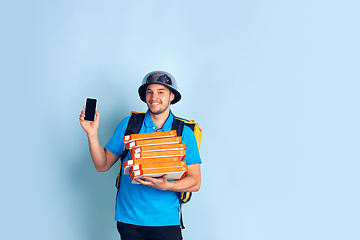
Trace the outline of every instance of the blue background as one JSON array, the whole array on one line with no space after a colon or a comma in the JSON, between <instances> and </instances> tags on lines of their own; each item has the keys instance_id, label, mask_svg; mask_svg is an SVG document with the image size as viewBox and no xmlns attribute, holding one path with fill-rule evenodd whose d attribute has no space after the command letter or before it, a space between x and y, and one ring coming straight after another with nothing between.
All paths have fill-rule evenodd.
<instances>
[{"instance_id":1,"label":"blue background","mask_svg":"<svg viewBox=\"0 0 360 240\"><path fill-rule=\"evenodd\" d=\"M244 239L249 240L360 239L359 152L359 53L359 1L238 1L232 0L226 1L143 1L53 1L2 1L0 9L1 149L1 162L0 239L96 240L101 239L119 239L114 220L115 180L118 164L106 173L97 173L89 156L86 134L79 125L78 117L87 96L99 98L98 109L101 115L99 131L100 142L105 145L119 122L132 110L145 111L147 106L138 99L137 90L143 77L148 72L161 69L169 72L176 77L183 99L172 108L175 115L196 120L204 130L201 149L202 165L202 188L184 208L185 225L184 238L190 240Z\"/></svg>"}]
</instances>

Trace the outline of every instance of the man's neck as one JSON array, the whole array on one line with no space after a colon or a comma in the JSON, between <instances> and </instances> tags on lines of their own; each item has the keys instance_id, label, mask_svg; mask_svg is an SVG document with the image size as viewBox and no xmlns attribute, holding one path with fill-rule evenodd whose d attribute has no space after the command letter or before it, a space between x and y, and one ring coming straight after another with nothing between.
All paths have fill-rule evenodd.
<instances>
[{"instance_id":1,"label":"man's neck","mask_svg":"<svg viewBox=\"0 0 360 240\"><path fill-rule=\"evenodd\" d=\"M150 115L150 116L153 122L158 128L162 128L164 124L168 118L170 113L170 110L167 111L166 111L160 114L153 114L150 112L149 111Z\"/></svg>"}]
</instances>

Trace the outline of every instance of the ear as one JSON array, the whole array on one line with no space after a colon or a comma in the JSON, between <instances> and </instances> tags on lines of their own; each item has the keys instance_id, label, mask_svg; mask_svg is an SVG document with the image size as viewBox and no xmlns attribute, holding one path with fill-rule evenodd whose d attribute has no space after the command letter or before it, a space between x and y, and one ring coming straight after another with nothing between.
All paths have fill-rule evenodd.
<instances>
[{"instance_id":1,"label":"ear","mask_svg":"<svg viewBox=\"0 0 360 240\"><path fill-rule=\"evenodd\" d=\"M175 96L173 92L171 92L170 99L172 102L174 100Z\"/></svg>"}]
</instances>

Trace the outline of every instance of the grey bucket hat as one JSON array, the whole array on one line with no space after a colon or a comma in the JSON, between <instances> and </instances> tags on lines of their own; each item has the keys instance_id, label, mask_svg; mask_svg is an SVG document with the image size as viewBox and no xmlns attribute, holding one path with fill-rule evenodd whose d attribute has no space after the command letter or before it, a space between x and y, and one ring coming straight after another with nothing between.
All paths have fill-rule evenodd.
<instances>
[{"instance_id":1,"label":"grey bucket hat","mask_svg":"<svg viewBox=\"0 0 360 240\"><path fill-rule=\"evenodd\" d=\"M171 104L174 104L181 100L181 95L179 91L177 89L177 84L175 78L170 74L164 71L154 71L149 73L143 78L142 85L139 87L138 92L141 100L146 103L146 87L151 84L159 84L163 85L167 87L174 93L175 97L171 102Z\"/></svg>"}]
</instances>

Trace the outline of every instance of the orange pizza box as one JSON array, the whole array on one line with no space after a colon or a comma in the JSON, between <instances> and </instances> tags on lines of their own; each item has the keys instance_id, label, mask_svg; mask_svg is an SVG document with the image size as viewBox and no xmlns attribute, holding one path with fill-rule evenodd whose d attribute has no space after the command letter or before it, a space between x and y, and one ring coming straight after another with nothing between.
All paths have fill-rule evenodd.
<instances>
[{"instance_id":1,"label":"orange pizza box","mask_svg":"<svg viewBox=\"0 0 360 240\"><path fill-rule=\"evenodd\" d=\"M187 165L182 167L163 168L157 169L141 169L134 171L132 171L130 176L132 184L133 183L138 184L140 184L134 180L137 178L142 178L143 176L156 177L161 177L166 174L168 175L168 180L176 180L181 179L185 177L187 172Z\"/></svg>"},{"instance_id":2,"label":"orange pizza box","mask_svg":"<svg viewBox=\"0 0 360 240\"><path fill-rule=\"evenodd\" d=\"M146 152L142 152L131 155L132 157L131 159L150 158L169 157L179 157L179 159L181 162L184 158L186 154L186 150L167 150L169 151L164 151Z\"/></svg>"},{"instance_id":3,"label":"orange pizza box","mask_svg":"<svg viewBox=\"0 0 360 240\"><path fill-rule=\"evenodd\" d=\"M186 166L186 161L173 161L171 162L166 162L158 163L160 162L154 163L144 163L137 165L133 165L131 170L129 171L135 171L141 169L145 170L146 169L157 169L173 167L179 167Z\"/></svg>"},{"instance_id":4,"label":"orange pizza box","mask_svg":"<svg viewBox=\"0 0 360 240\"><path fill-rule=\"evenodd\" d=\"M149 133L133 134L124 136L123 139L123 140L125 144L136 140L153 139L159 138L176 137L177 135L176 130L173 130L169 131L155 132Z\"/></svg>"},{"instance_id":5,"label":"orange pizza box","mask_svg":"<svg viewBox=\"0 0 360 240\"><path fill-rule=\"evenodd\" d=\"M182 138L180 137L169 137L165 138L161 138L142 140L136 140L127 144L128 149L130 150L136 147L152 145L169 144L178 144L182 143Z\"/></svg>"},{"instance_id":6,"label":"orange pizza box","mask_svg":"<svg viewBox=\"0 0 360 240\"><path fill-rule=\"evenodd\" d=\"M124 174L129 174L130 170L133 165L136 165L144 163L164 162L179 161L179 157L164 157L160 158L150 158L142 159L128 160L124 162L123 171Z\"/></svg>"},{"instance_id":7,"label":"orange pizza box","mask_svg":"<svg viewBox=\"0 0 360 240\"><path fill-rule=\"evenodd\" d=\"M150 152L157 151L174 150L185 150L186 148L186 144L184 143L180 144L164 144L158 145L142 146L134 148L133 148L131 153L134 154L142 152Z\"/></svg>"}]
</instances>

